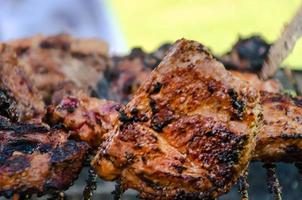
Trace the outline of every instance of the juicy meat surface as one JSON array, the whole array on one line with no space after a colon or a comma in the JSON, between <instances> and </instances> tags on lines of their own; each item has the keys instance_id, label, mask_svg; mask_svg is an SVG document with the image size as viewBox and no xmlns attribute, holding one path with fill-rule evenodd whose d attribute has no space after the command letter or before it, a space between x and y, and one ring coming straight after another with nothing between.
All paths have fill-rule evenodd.
<instances>
[{"instance_id":1,"label":"juicy meat surface","mask_svg":"<svg viewBox=\"0 0 302 200\"><path fill-rule=\"evenodd\" d=\"M107 67L108 58L107 54L108 48L104 41L93 39L76 39L66 35L57 35L55 36L37 36L30 38L13 41L9 43L16 51L20 62L25 64L25 71L33 77L34 84L43 95L44 100L48 103L56 103L59 97L57 92L56 100L52 100L52 96L58 87L63 89L62 84L67 82L69 85L66 92L67 94L71 91L76 91L81 90L89 94L95 89L99 80L103 78L103 73ZM61 96L60 99L64 97L64 92L60 92ZM70 89L70 81L74 89Z\"/></svg>"},{"instance_id":2,"label":"juicy meat surface","mask_svg":"<svg viewBox=\"0 0 302 200\"><path fill-rule=\"evenodd\" d=\"M202 45L196 42L182 39L178 41L159 65L151 74L148 80L138 89L133 98L120 112L120 119L108 134L92 164L100 177L106 180L120 179L124 188L134 188L140 192L141 197L153 199L170 199L183 196L204 198L209 197L216 197L228 191L243 171L245 171L251 158L251 151L254 151L256 135L260 121L259 93L245 82L232 77L230 73L206 51Z\"/></svg>"},{"instance_id":3,"label":"juicy meat surface","mask_svg":"<svg viewBox=\"0 0 302 200\"><path fill-rule=\"evenodd\" d=\"M119 113L120 112L116 111L120 109L121 105L112 101L102 100L90 97L83 94L79 94L76 96L65 97L59 105L55 107L50 108L49 111L51 118L52 124L63 123L66 128L71 131L71 136L79 140L84 141L88 143L93 147L97 147L107 138L107 134L114 126L117 122L119 117Z\"/></svg>"},{"instance_id":4,"label":"juicy meat surface","mask_svg":"<svg viewBox=\"0 0 302 200\"><path fill-rule=\"evenodd\" d=\"M78 176L83 165L88 148L87 144L83 142L77 142L73 140L67 140L68 134L61 130L50 130L43 126L20 123L12 123L4 117L0 117L0 196L10 197L14 194L30 194L35 193L42 194L59 190L67 189Z\"/></svg>"},{"instance_id":5,"label":"juicy meat surface","mask_svg":"<svg viewBox=\"0 0 302 200\"><path fill-rule=\"evenodd\" d=\"M40 123L45 113L44 104L41 97L37 91L37 89L28 75L18 61L15 53L10 47L4 44L0 44L0 114L5 116L9 118L14 121L29 121L37 123Z\"/></svg>"},{"instance_id":6,"label":"juicy meat surface","mask_svg":"<svg viewBox=\"0 0 302 200\"><path fill-rule=\"evenodd\" d=\"M259 133L257 136L257 143L255 152L253 156L253 160L260 160L266 162L281 162L279 161L288 162L297 162L302 160L302 101L301 97L292 97L276 93L270 93L263 91L261 93L261 102L263 109L263 117L264 121Z\"/></svg>"}]
</instances>

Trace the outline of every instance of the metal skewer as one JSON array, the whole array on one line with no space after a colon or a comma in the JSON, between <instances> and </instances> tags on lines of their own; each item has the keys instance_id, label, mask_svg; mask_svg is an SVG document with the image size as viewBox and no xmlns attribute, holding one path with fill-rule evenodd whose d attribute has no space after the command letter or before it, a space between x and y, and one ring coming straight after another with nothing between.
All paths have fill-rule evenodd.
<instances>
[{"instance_id":1,"label":"metal skewer","mask_svg":"<svg viewBox=\"0 0 302 200\"><path fill-rule=\"evenodd\" d=\"M269 78L273 76L276 72L278 68L281 64L288 56L292 51L297 41L302 35L302 5L298 10L296 14L289 24L286 26L281 36L272 46L269 51L268 57L261 70L260 75L264 80Z\"/></svg>"}]
</instances>

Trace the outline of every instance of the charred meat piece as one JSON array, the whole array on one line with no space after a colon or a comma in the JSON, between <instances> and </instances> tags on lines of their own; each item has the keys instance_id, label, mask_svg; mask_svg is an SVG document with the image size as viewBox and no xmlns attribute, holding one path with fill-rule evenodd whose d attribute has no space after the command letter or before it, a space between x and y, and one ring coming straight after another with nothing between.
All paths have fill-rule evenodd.
<instances>
[{"instance_id":1,"label":"charred meat piece","mask_svg":"<svg viewBox=\"0 0 302 200\"><path fill-rule=\"evenodd\" d=\"M279 93L281 92L283 88L281 84L278 80L274 79L269 79L264 81L260 79L257 75L258 74L247 72L242 72L231 70L230 71L234 77L236 77L244 81L247 81L250 85L254 87L258 90L260 91L264 91L274 93Z\"/></svg>"},{"instance_id":2,"label":"charred meat piece","mask_svg":"<svg viewBox=\"0 0 302 200\"><path fill-rule=\"evenodd\" d=\"M0 117L0 196L10 197L14 194L30 194L35 193L42 194L59 190L67 189L73 182L77 178L79 173L82 168L88 148L87 144L83 142L78 142L71 140L67 140L68 134L62 130L49 130L43 126L34 125L22 123L14 124L9 121L4 117Z\"/></svg>"},{"instance_id":3,"label":"charred meat piece","mask_svg":"<svg viewBox=\"0 0 302 200\"><path fill-rule=\"evenodd\" d=\"M0 44L0 114L9 118L14 121L29 121L37 123L40 123L45 113L44 104L41 97L38 92L28 74L24 70L23 66L21 66L17 59L14 51L8 46L4 44Z\"/></svg>"},{"instance_id":4,"label":"charred meat piece","mask_svg":"<svg viewBox=\"0 0 302 200\"><path fill-rule=\"evenodd\" d=\"M270 46L266 41L259 36L251 36L253 37L242 39L240 38L238 42L234 45L231 51L221 57L221 60L224 65L227 69L237 70L240 71L259 72L267 56Z\"/></svg>"},{"instance_id":5,"label":"charred meat piece","mask_svg":"<svg viewBox=\"0 0 302 200\"><path fill-rule=\"evenodd\" d=\"M261 102L263 109L263 115L264 123L257 137L257 141L256 150L253 157L254 160L258 160L266 162L296 162L302 160L302 101L301 97L292 97L280 94L275 93L270 93L263 91L261 94Z\"/></svg>"},{"instance_id":6,"label":"charred meat piece","mask_svg":"<svg viewBox=\"0 0 302 200\"><path fill-rule=\"evenodd\" d=\"M78 94L78 96L65 97L60 104L56 107L49 108L49 113L51 116L51 120L53 124L63 123L66 128L71 131L71 137L75 138L79 140L84 141L88 143L93 147L98 147L107 137L107 133L112 130L114 126L117 122L119 118L119 114L118 110L120 109L121 105L112 101L102 100L90 97L84 94Z\"/></svg>"},{"instance_id":7,"label":"charred meat piece","mask_svg":"<svg viewBox=\"0 0 302 200\"><path fill-rule=\"evenodd\" d=\"M246 169L251 157L251 153L254 149L256 136L260 119L259 93L245 82L232 77L230 73L206 51L202 45L196 42L182 39L176 43L158 67L151 73L151 77L142 85L132 99L120 112L120 120L108 134L107 139L102 145L92 164L100 177L106 180L120 179L124 188L134 188L140 192L141 197L153 199L171 199L177 197L194 197L201 198L216 197L228 191L242 172Z\"/></svg>"},{"instance_id":8,"label":"charred meat piece","mask_svg":"<svg viewBox=\"0 0 302 200\"><path fill-rule=\"evenodd\" d=\"M68 91L83 90L89 95L96 86L98 81L103 78L103 73L107 67L108 60L107 55L108 47L103 41L92 39L76 39L66 35L46 36L37 36L30 38L9 42L16 50L19 60L26 65L25 71L34 77L34 83L43 95L44 99L47 103L56 102L57 100L52 100L51 98L57 87L61 84L67 82L72 82L74 89L72 90L68 86ZM55 98L59 98L57 94ZM64 95L64 92L59 93Z\"/></svg>"}]
</instances>

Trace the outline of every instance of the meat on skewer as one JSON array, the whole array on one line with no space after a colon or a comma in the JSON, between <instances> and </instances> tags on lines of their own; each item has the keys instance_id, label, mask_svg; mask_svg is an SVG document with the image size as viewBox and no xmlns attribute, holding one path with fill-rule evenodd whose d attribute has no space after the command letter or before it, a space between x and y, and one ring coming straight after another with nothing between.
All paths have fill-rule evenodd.
<instances>
[{"instance_id":1,"label":"meat on skewer","mask_svg":"<svg viewBox=\"0 0 302 200\"><path fill-rule=\"evenodd\" d=\"M119 110L119 116L115 110L111 119L114 127L101 139L101 148L97 156L92 163L100 177L107 180L112 180L121 178L123 187L137 189L143 198L173 198L177 196L188 195L199 197L215 197L227 192L247 166L251 158L251 152L254 148L257 130L260 123L259 95L257 91L241 80L233 78L229 72L207 52L203 46L193 41L180 40L174 46L168 55L135 94L133 99L123 108ZM54 116L68 117L73 117L78 105L80 109L86 104L78 104L73 109L69 109L70 102L67 100L54 110ZM74 124L79 124L74 119ZM66 107L66 111L61 110Z\"/></svg>"},{"instance_id":2,"label":"meat on skewer","mask_svg":"<svg viewBox=\"0 0 302 200\"><path fill-rule=\"evenodd\" d=\"M54 129L50 130L44 126L24 123L12 123L7 119L0 116L0 196L10 197L14 194L30 194L35 193L42 194L49 193L60 190L64 190L68 188L78 176L81 170L87 154L88 146L86 143L72 140L67 140L68 133L59 129Z\"/></svg>"}]
</instances>

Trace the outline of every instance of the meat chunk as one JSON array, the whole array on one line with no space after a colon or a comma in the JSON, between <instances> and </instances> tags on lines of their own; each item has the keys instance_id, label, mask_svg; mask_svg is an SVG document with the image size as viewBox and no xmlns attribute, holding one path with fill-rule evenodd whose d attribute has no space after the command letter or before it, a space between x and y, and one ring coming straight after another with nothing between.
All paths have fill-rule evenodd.
<instances>
[{"instance_id":1,"label":"meat chunk","mask_svg":"<svg viewBox=\"0 0 302 200\"><path fill-rule=\"evenodd\" d=\"M9 118L14 121L29 121L37 123L40 123L45 113L44 104L41 97L37 91L37 89L32 82L30 78L18 61L15 53L10 47L4 44L0 44L0 114L5 116Z\"/></svg>"},{"instance_id":2,"label":"meat chunk","mask_svg":"<svg viewBox=\"0 0 302 200\"><path fill-rule=\"evenodd\" d=\"M76 91L81 90L89 94L95 89L99 80L103 78L103 73L107 67L108 57L107 55L108 47L103 41L94 39L76 39L66 35L46 36L37 36L30 38L9 42L17 52L20 62L25 64L26 68L25 69L34 79L34 84L43 95L44 100L48 103L56 103L59 97L57 92L56 100L52 100L52 95L61 84L67 82L69 85L67 93L71 91ZM70 89L70 81L74 89ZM65 96L63 91L58 94L64 95L61 97ZM62 90L65 87L61 87Z\"/></svg>"},{"instance_id":3,"label":"meat chunk","mask_svg":"<svg viewBox=\"0 0 302 200\"><path fill-rule=\"evenodd\" d=\"M243 72L231 70L230 71L234 77L240 78L241 80L246 81L252 86L256 88L256 89L260 91L264 91L274 93L279 93L281 92L283 88L281 84L278 80L274 79L264 80L266 81L260 80L260 78L255 73Z\"/></svg>"},{"instance_id":4,"label":"meat chunk","mask_svg":"<svg viewBox=\"0 0 302 200\"><path fill-rule=\"evenodd\" d=\"M49 111L50 117L53 124L62 123L67 129L72 131L71 136L79 140L87 142L93 147L97 147L108 137L107 134L109 131L113 129L119 118L118 110L120 109L121 105L117 103L110 101L97 99L95 98L89 97L84 94L79 93L77 96L72 96L64 98L58 106L50 108Z\"/></svg>"},{"instance_id":5,"label":"meat chunk","mask_svg":"<svg viewBox=\"0 0 302 200\"><path fill-rule=\"evenodd\" d=\"M261 94L261 102L263 109L263 117L264 121L262 126L260 132L257 137L257 143L255 152L253 158L255 160L260 160L266 162L281 162L279 161L288 162L297 162L302 160L302 101L301 97L292 97L276 93L269 93L262 91Z\"/></svg>"},{"instance_id":6,"label":"meat chunk","mask_svg":"<svg viewBox=\"0 0 302 200\"><path fill-rule=\"evenodd\" d=\"M202 45L196 42L182 39L176 43L158 67L153 71L148 79L138 90L131 101L120 111L120 120L108 134L107 139L102 145L92 164L100 177L106 180L114 180L120 178L124 188L133 188L139 191L142 198L163 199L169 199L186 196L203 198L210 197L216 197L228 191L242 172L246 169L255 145L255 137L258 130L260 109L258 92L246 83L232 77L230 73L206 51Z\"/></svg>"},{"instance_id":7,"label":"meat chunk","mask_svg":"<svg viewBox=\"0 0 302 200\"><path fill-rule=\"evenodd\" d=\"M240 38L233 47L230 52L227 53L221 57L221 60L227 69L237 70L240 71L254 72L258 72L260 71L265 60L267 56L270 46L264 39L259 36L253 36L251 37L242 39Z\"/></svg>"},{"instance_id":8,"label":"meat chunk","mask_svg":"<svg viewBox=\"0 0 302 200\"><path fill-rule=\"evenodd\" d=\"M106 77L107 81L103 81L99 86L99 89L108 88L104 93L103 97L122 103L128 103L133 96L133 95L139 87L147 78L151 72L160 62L166 54L171 46L169 43L167 43L160 46L155 52L147 53L140 48L133 48L129 55L121 57L119 56L112 56L112 61L110 66L106 72Z\"/></svg>"},{"instance_id":9,"label":"meat chunk","mask_svg":"<svg viewBox=\"0 0 302 200\"><path fill-rule=\"evenodd\" d=\"M14 194L30 194L35 193L42 194L59 190L67 189L73 182L77 178L79 173L82 168L88 148L88 145L83 142L77 142L73 140L67 140L68 134L61 130L50 130L43 126L20 123L16 124L12 123L4 117L0 117L0 196L10 197Z\"/></svg>"}]
</instances>

